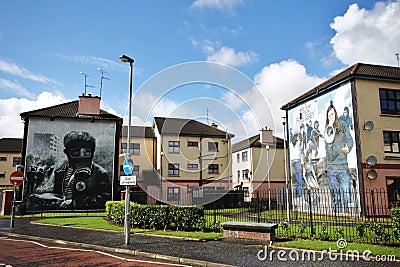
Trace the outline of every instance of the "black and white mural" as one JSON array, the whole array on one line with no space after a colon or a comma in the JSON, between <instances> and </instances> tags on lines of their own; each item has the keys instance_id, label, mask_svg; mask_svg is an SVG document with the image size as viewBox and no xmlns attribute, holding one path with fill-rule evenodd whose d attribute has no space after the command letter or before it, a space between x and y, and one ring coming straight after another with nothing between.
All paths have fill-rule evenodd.
<instances>
[{"instance_id":1,"label":"black and white mural","mask_svg":"<svg viewBox=\"0 0 400 267\"><path fill-rule=\"evenodd\" d=\"M115 122L107 122L97 121L93 124L89 121L63 120L53 120L37 118L30 118L27 136L25 166L24 199L28 210L53 209L104 209L106 201L111 199L111 191L114 172L115 142L116 127Z\"/></svg>"}]
</instances>

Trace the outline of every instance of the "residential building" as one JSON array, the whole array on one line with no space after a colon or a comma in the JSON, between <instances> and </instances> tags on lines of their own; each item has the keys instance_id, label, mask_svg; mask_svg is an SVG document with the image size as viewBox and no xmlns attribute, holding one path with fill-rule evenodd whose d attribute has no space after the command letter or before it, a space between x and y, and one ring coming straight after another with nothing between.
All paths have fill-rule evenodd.
<instances>
[{"instance_id":1,"label":"residential building","mask_svg":"<svg viewBox=\"0 0 400 267\"><path fill-rule=\"evenodd\" d=\"M332 195L326 202L331 208L333 212L367 215L388 215L389 207L398 206L400 201L400 68L396 67L357 63L281 107L286 111L287 121L287 130L289 141L289 166L295 200L302 198L302 191L310 180L303 175L304 167L311 162L314 172L316 173L319 189L327 189ZM378 195L384 199L378 208L374 198Z\"/></svg>"},{"instance_id":2,"label":"residential building","mask_svg":"<svg viewBox=\"0 0 400 267\"><path fill-rule=\"evenodd\" d=\"M181 201L186 201L191 204L193 199L187 196L199 197L203 197L203 190L211 191L214 190L230 190L232 186L231 179L232 174L230 161L231 157L231 139L233 135L219 129L215 122L210 126L191 119L156 117L155 116L153 126L157 142L156 152L157 156L156 168L161 177L162 177L158 199L163 202L174 203L184 203Z\"/></svg>"},{"instance_id":3,"label":"residential building","mask_svg":"<svg viewBox=\"0 0 400 267\"><path fill-rule=\"evenodd\" d=\"M268 130L268 133L271 137L271 142L268 144L262 144L260 141L260 133L249 138L240 141L232 145L232 162L233 184L235 188L240 188L244 191L245 201L251 201L252 199L257 197L257 191L260 198L268 198L268 189L273 193L271 197L276 198L278 189L286 187L285 173L284 152L283 140L272 135L272 130ZM268 187L268 179L270 183Z\"/></svg>"},{"instance_id":4,"label":"residential building","mask_svg":"<svg viewBox=\"0 0 400 267\"><path fill-rule=\"evenodd\" d=\"M6 187L11 186L10 179L10 174L17 170L17 165L21 164L22 138L1 138L0 141L0 187Z\"/></svg>"},{"instance_id":5,"label":"residential building","mask_svg":"<svg viewBox=\"0 0 400 267\"><path fill-rule=\"evenodd\" d=\"M137 203L146 203L148 200L147 194L141 189L146 190L148 185L157 185L159 182L159 178L156 172L155 167L157 157L156 150L156 140L153 128L145 126L131 126L130 133L130 156L134 163L134 168L132 174L136 176L138 186L130 187L133 192L131 200ZM119 176L124 176L123 163L125 159L127 151L127 146L128 126L123 126L119 143L120 150L119 157ZM119 192L125 188L120 188Z\"/></svg>"}]
</instances>

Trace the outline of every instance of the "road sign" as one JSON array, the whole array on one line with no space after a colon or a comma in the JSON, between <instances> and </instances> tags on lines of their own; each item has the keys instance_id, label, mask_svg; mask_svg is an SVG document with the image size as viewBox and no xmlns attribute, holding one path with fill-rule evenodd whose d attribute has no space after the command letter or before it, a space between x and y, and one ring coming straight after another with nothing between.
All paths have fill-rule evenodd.
<instances>
[{"instance_id":1,"label":"road sign","mask_svg":"<svg viewBox=\"0 0 400 267\"><path fill-rule=\"evenodd\" d=\"M136 185L136 175L132 175L134 176L121 176L120 179L120 185L123 186L127 186Z\"/></svg>"},{"instance_id":2,"label":"road sign","mask_svg":"<svg viewBox=\"0 0 400 267\"><path fill-rule=\"evenodd\" d=\"M21 185L23 182L24 178L24 174L20 171L15 171L10 174L10 181L14 186Z\"/></svg>"},{"instance_id":3,"label":"road sign","mask_svg":"<svg viewBox=\"0 0 400 267\"><path fill-rule=\"evenodd\" d=\"M128 157L124 160L123 165L123 169L126 175L130 175L132 172L134 168L134 164L133 160L129 157Z\"/></svg>"}]
</instances>

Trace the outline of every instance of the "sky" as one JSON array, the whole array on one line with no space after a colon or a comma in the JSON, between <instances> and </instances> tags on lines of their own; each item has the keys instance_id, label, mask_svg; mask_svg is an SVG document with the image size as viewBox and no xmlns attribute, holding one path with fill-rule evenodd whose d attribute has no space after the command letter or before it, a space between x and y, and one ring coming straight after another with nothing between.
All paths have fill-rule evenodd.
<instances>
[{"instance_id":1,"label":"sky","mask_svg":"<svg viewBox=\"0 0 400 267\"><path fill-rule=\"evenodd\" d=\"M281 106L357 62L394 66L398 65L396 55L400 50L400 1L296 0L281 1L255 0L109 1L61 1L41 0L33 1L0 1L0 137L23 137L23 124L20 113L76 100L84 92L99 96L101 79L101 109L122 117L127 125L129 94L129 64L119 61L120 55L125 54L134 59L133 76L132 125L151 125L153 116L193 118L208 124L216 122L222 130L235 134L234 142L258 134L262 126L272 128L276 137L283 134ZM83 74L88 75L86 89Z\"/></svg>"}]
</instances>

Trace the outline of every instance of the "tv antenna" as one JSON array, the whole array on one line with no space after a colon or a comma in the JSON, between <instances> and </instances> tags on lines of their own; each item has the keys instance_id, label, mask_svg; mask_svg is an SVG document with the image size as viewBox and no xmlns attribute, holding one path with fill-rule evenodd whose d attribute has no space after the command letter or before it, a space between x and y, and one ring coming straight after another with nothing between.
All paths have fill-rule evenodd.
<instances>
[{"instance_id":1,"label":"tv antenna","mask_svg":"<svg viewBox=\"0 0 400 267\"><path fill-rule=\"evenodd\" d=\"M207 106L206 113L207 125L209 125L209 111L210 111Z\"/></svg>"},{"instance_id":2,"label":"tv antenna","mask_svg":"<svg viewBox=\"0 0 400 267\"><path fill-rule=\"evenodd\" d=\"M102 76L101 76L100 91L100 99L101 97L102 87L103 81L102 83L103 79L110 80L110 78L104 77L104 74L110 74L104 71L99 67L96 69L101 72Z\"/></svg>"},{"instance_id":3,"label":"tv antenna","mask_svg":"<svg viewBox=\"0 0 400 267\"><path fill-rule=\"evenodd\" d=\"M87 77L93 77L81 71L80 74L84 75L84 87L85 85L84 90L84 95L86 95L87 87L92 87L92 88L95 86L89 85L87 85Z\"/></svg>"},{"instance_id":4,"label":"tv antenna","mask_svg":"<svg viewBox=\"0 0 400 267\"><path fill-rule=\"evenodd\" d=\"M397 65L399 68L399 53L396 53L395 55L397 59Z\"/></svg>"}]
</instances>

